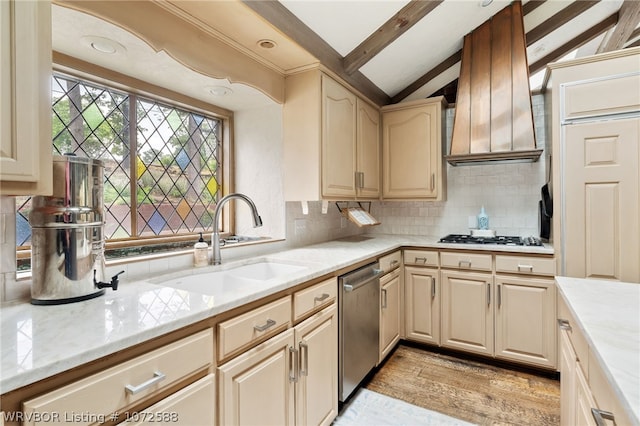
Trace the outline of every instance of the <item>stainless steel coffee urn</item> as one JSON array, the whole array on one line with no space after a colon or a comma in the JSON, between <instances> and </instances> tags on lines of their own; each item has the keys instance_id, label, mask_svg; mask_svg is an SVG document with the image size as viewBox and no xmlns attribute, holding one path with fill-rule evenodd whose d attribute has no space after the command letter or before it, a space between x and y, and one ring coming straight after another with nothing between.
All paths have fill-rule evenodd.
<instances>
[{"instance_id":1,"label":"stainless steel coffee urn","mask_svg":"<svg viewBox=\"0 0 640 426\"><path fill-rule=\"evenodd\" d=\"M68 154L53 157L53 196L34 196L29 220L32 227L32 247L31 264L32 270L31 303L38 305L64 304L90 299L104 294L106 286L117 290L118 280L117 275L108 283L102 282L105 277L104 244L103 163L98 160Z\"/></svg>"}]
</instances>

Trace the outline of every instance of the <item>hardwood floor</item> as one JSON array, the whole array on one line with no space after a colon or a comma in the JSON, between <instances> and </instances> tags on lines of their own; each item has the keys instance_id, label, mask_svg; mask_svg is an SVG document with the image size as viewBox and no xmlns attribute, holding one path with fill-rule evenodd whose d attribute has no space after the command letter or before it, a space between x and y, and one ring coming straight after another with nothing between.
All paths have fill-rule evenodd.
<instances>
[{"instance_id":1,"label":"hardwood floor","mask_svg":"<svg viewBox=\"0 0 640 426\"><path fill-rule=\"evenodd\" d=\"M367 389L463 420L481 425L558 425L560 410L560 382L554 377L555 373L537 375L523 370L502 367L456 356L433 352L422 348L401 344L365 386Z\"/></svg>"}]
</instances>

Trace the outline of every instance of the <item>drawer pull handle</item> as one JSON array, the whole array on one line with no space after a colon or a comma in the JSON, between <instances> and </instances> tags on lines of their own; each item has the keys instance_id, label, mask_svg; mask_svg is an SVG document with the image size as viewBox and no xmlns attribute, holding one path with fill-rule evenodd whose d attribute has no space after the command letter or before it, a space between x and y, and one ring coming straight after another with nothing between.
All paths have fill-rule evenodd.
<instances>
[{"instance_id":1,"label":"drawer pull handle","mask_svg":"<svg viewBox=\"0 0 640 426\"><path fill-rule=\"evenodd\" d=\"M427 258L425 257L415 257L414 259L414 263L419 263L417 262L425 263L427 262Z\"/></svg>"},{"instance_id":2,"label":"drawer pull handle","mask_svg":"<svg viewBox=\"0 0 640 426\"><path fill-rule=\"evenodd\" d=\"M300 376L308 376L309 363L308 356L308 352L309 350L308 345L305 341L301 341L299 345L300 347L300 356L302 359L301 363L302 365L300 368ZM304 354L303 356L303 352L304 350Z\"/></svg>"},{"instance_id":3,"label":"drawer pull handle","mask_svg":"<svg viewBox=\"0 0 640 426\"><path fill-rule=\"evenodd\" d=\"M491 303L491 284L489 283L487 283L487 305L489 306Z\"/></svg>"},{"instance_id":4,"label":"drawer pull handle","mask_svg":"<svg viewBox=\"0 0 640 426\"><path fill-rule=\"evenodd\" d=\"M529 272L533 272L533 268L534 269L532 265L522 265L518 264L517 267L517 268L519 272L523 270L528 270Z\"/></svg>"},{"instance_id":5,"label":"drawer pull handle","mask_svg":"<svg viewBox=\"0 0 640 426\"><path fill-rule=\"evenodd\" d=\"M293 347L289 347L289 360L290 364L289 369L289 378L290 382L298 382L298 376L299 362L297 354L298 350Z\"/></svg>"},{"instance_id":6,"label":"drawer pull handle","mask_svg":"<svg viewBox=\"0 0 640 426\"><path fill-rule=\"evenodd\" d=\"M390 262L390 266L393 267L399 264L399 261L398 260L394 260Z\"/></svg>"},{"instance_id":7,"label":"drawer pull handle","mask_svg":"<svg viewBox=\"0 0 640 426\"><path fill-rule=\"evenodd\" d=\"M134 395L147 389L160 382L166 378L166 375L159 371L154 372L154 377L139 385L138 386L128 385L125 386L126 391L131 395Z\"/></svg>"},{"instance_id":8,"label":"drawer pull handle","mask_svg":"<svg viewBox=\"0 0 640 426\"><path fill-rule=\"evenodd\" d=\"M558 319L557 321L560 329L563 330L571 331L572 329L572 328L568 320L562 319Z\"/></svg>"},{"instance_id":9,"label":"drawer pull handle","mask_svg":"<svg viewBox=\"0 0 640 426\"><path fill-rule=\"evenodd\" d=\"M461 260L458 262L458 266L461 268L471 268L472 262L468 260Z\"/></svg>"},{"instance_id":10,"label":"drawer pull handle","mask_svg":"<svg viewBox=\"0 0 640 426\"><path fill-rule=\"evenodd\" d=\"M591 412L594 419L597 425L598 426L606 426L605 419L608 420L615 421L614 414L610 412L593 408L591 408Z\"/></svg>"},{"instance_id":11,"label":"drawer pull handle","mask_svg":"<svg viewBox=\"0 0 640 426\"><path fill-rule=\"evenodd\" d=\"M325 293L324 293L320 296L318 296L314 297L314 301L317 302L321 302L329 298L330 296L329 294Z\"/></svg>"},{"instance_id":12,"label":"drawer pull handle","mask_svg":"<svg viewBox=\"0 0 640 426\"><path fill-rule=\"evenodd\" d=\"M265 331L270 328L276 324L276 321L271 319L267 319L266 323L264 325L258 326L259 325L254 326L254 330L261 332Z\"/></svg>"}]
</instances>

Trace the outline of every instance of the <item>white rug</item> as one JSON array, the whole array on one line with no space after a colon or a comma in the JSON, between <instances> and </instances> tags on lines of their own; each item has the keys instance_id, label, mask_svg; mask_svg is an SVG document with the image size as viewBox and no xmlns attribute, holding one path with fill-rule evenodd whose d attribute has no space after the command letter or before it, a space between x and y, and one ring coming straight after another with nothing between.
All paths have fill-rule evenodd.
<instances>
[{"instance_id":1,"label":"white rug","mask_svg":"<svg viewBox=\"0 0 640 426\"><path fill-rule=\"evenodd\" d=\"M461 420L416 406L394 398L361 388L342 409L338 417L334 420L333 425L338 426L419 426L427 425L434 426L466 426L472 424Z\"/></svg>"}]
</instances>

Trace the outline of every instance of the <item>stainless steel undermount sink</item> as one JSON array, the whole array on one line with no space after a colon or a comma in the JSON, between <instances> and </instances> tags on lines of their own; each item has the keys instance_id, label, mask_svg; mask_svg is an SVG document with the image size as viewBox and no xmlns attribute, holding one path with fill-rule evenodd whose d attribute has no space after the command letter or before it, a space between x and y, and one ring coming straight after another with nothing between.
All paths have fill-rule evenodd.
<instances>
[{"instance_id":1,"label":"stainless steel undermount sink","mask_svg":"<svg viewBox=\"0 0 640 426\"><path fill-rule=\"evenodd\" d=\"M267 288L276 284L280 278L284 278L288 275L304 271L308 266L287 263L266 259L262 259L256 262L248 264L243 264L230 268L187 275L162 281L153 281L159 285L214 296L228 295L234 293L246 293Z\"/></svg>"}]
</instances>

